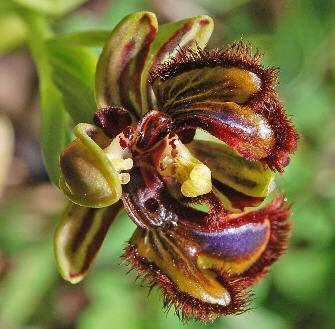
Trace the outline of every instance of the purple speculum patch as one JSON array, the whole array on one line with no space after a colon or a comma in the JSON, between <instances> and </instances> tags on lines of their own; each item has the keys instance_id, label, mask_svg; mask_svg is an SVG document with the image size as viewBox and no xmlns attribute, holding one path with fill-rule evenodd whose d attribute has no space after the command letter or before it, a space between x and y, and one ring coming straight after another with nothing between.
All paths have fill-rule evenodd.
<instances>
[{"instance_id":1,"label":"purple speculum patch","mask_svg":"<svg viewBox=\"0 0 335 329\"><path fill-rule=\"evenodd\" d=\"M249 223L241 226L229 228L219 232L208 232L192 231L197 240L201 245L204 251L208 253L213 253L222 257L243 257L254 252L256 250L266 241L268 229L266 223L258 224Z\"/></svg>"}]
</instances>

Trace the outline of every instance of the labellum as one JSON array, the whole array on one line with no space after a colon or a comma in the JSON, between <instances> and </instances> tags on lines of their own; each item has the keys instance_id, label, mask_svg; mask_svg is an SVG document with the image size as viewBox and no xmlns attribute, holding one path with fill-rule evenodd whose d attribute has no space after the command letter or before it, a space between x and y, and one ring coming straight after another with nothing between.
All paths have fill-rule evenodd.
<instances>
[{"instance_id":1,"label":"labellum","mask_svg":"<svg viewBox=\"0 0 335 329\"><path fill-rule=\"evenodd\" d=\"M269 204L259 207L275 187L274 180L275 171L283 172L291 154L296 148L297 134L287 116L275 90L277 70L263 67L259 51L253 55L250 47L240 42L224 49L207 50L205 47L213 28L213 21L206 15L158 27L155 15L148 12L140 12L125 17L112 32L98 63L96 79L97 110L91 123L79 124L75 129L76 138L60 155L61 174L60 187L71 201L55 233L55 252L60 273L68 281L75 283L83 279L94 259L112 222L123 205L130 218L138 227L131 238L123 256L142 278L161 289L165 307L173 306L183 321L192 318L207 321L223 315L240 313L248 308L248 289L258 281L285 250L290 230L288 220L290 209L280 192L276 191Z\"/></svg>"}]
</instances>

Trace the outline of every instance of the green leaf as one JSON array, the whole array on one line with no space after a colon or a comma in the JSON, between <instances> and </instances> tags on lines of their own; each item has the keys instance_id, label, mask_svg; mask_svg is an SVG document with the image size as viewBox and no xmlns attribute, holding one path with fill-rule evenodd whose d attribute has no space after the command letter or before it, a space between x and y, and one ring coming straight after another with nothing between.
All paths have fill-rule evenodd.
<instances>
[{"instance_id":1,"label":"green leaf","mask_svg":"<svg viewBox=\"0 0 335 329\"><path fill-rule=\"evenodd\" d=\"M140 106L141 102L140 93L140 75L149 46L155 36L157 29L157 20L155 14L148 12L138 12L127 16L114 28L107 42L99 59L96 75L96 99L100 108L109 105L123 106L130 110L137 116L141 111Z\"/></svg>"},{"instance_id":2,"label":"green leaf","mask_svg":"<svg viewBox=\"0 0 335 329\"><path fill-rule=\"evenodd\" d=\"M57 187L60 175L59 155L69 140L70 132L68 125L68 117L65 111L60 94L46 73L44 73L39 74L40 82L40 95L41 117L41 136L42 156L50 179Z\"/></svg>"},{"instance_id":3,"label":"green leaf","mask_svg":"<svg viewBox=\"0 0 335 329\"><path fill-rule=\"evenodd\" d=\"M52 253L49 242L46 244L41 244L37 245L33 248L23 251L21 255L16 254L15 263L2 283L1 281L0 292L1 296L0 305L0 322L4 329L14 326L25 325L30 318L38 309L44 295L50 290L56 279L56 272L53 264Z\"/></svg>"},{"instance_id":4,"label":"green leaf","mask_svg":"<svg viewBox=\"0 0 335 329\"><path fill-rule=\"evenodd\" d=\"M79 316L78 322L76 328L79 329L106 328L114 328L111 324L117 324L115 327L121 329L130 328L134 329L139 328L148 328L146 323L143 327L139 325L142 317L146 312L146 307L147 301L139 299L137 290L131 284L131 279L124 274L124 268L119 266L115 267L108 266L97 271L95 276L91 281L88 277L86 288L89 297L93 302L88 305Z\"/></svg>"},{"instance_id":5,"label":"green leaf","mask_svg":"<svg viewBox=\"0 0 335 329\"><path fill-rule=\"evenodd\" d=\"M274 283L281 294L288 299L299 303L299 305L304 305L308 304L313 307L315 306L315 298L325 293L329 280L332 280L330 268L331 264L326 253L324 252L318 252L305 249L307 250L290 250L273 269L273 273Z\"/></svg>"},{"instance_id":6,"label":"green leaf","mask_svg":"<svg viewBox=\"0 0 335 329\"><path fill-rule=\"evenodd\" d=\"M142 114L153 108L155 104L154 96L151 88L148 83L150 73L165 61L178 54L178 51L187 48L195 49L198 45L202 48L205 47L211 35L214 26L213 21L209 16L203 15L168 24L163 25L159 27L159 31L155 39L151 44L141 78L142 113Z\"/></svg>"},{"instance_id":7,"label":"green leaf","mask_svg":"<svg viewBox=\"0 0 335 329\"><path fill-rule=\"evenodd\" d=\"M55 232L54 239L54 250L59 272L64 279L72 283L78 283L85 277L96 256L107 233L110 226L113 222L121 208L122 202L118 203L106 208L98 209L89 208L70 203L67 208Z\"/></svg>"},{"instance_id":8,"label":"green leaf","mask_svg":"<svg viewBox=\"0 0 335 329\"><path fill-rule=\"evenodd\" d=\"M57 186L59 181L60 174L59 157L60 152L65 146L69 140L70 133L69 124L69 118L64 108L61 95L55 86L52 80L52 71L49 60L48 53L45 44L45 40L50 37L51 33L45 19L29 11L25 11L23 17L29 30L29 36L28 40L32 55L36 63L39 79L40 102L41 114L41 140L42 154L44 161L50 180Z\"/></svg>"},{"instance_id":9,"label":"green leaf","mask_svg":"<svg viewBox=\"0 0 335 329\"><path fill-rule=\"evenodd\" d=\"M56 16L65 14L70 11L74 9L78 6L84 3L87 0L11 0L14 2L22 6L44 14L50 15L54 15Z\"/></svg>"},{"instance_id":10,"label":"green leaf","mask_svg":"<svg viewBox=\"0 0 335 329\"><path fill-rule=\"evenodd\" d=\"M99 30L95 31L86 31L78 32L74 33L62 34L55 36L47 41L48 47L66 47L70 48L77 47L102 47L108 39L110 35L110 31L103 30Z\"/></svg>"},{"instance_id":11,"label":"green leaf","mask_svg":"<svg viewBox=\"0 0 335 329\"><path fill-rule=\"evenodd\" d=\"M66 110L68 112L75 123L84 122L91 122L96 108L93 89L95 69L96 67L97 57L87 49L75 49L55 47L51 47L49 50L50 61L52 68L52 75L53 81L62 95L62 99Z\"/></svg>"}]
</instances>

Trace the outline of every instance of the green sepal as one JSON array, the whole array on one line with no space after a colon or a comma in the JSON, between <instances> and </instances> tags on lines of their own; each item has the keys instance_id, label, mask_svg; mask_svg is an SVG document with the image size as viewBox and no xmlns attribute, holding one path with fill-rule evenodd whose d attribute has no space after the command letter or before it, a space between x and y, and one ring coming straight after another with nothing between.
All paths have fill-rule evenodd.
<instances>
[{"instance_id":1,"label":"green sepal","mask_svg":"<svg viewBox=\"0 0 335 329\"><path fill-rule=\"evenodd\" d=\"M157 31L158 25L156 17L153 13L144 11L131 14L125 17L113 30L103 50L98 62L96 73L96 81L95 85L96 91L96 101L99 107L103 107L109 105L125 107L138 117L141 111L140 84L141 71L148 48L155 36Z\"/></svg>"},{"instance_id":2,"label":"green sepal","mask_svg":"<svg viewBox=\"0 0 335 329\"><path fill-rule=\"evenodd\" d=\"M93 262L102 244L110 226L113 222L121 208L121 201L111 206L100 209L89 208L80 206L70 202L65 211L56 229L54 236L54 251L59 273L64 279L74 284L79 282L84 278Z\"/></svg>"}]
</instances>

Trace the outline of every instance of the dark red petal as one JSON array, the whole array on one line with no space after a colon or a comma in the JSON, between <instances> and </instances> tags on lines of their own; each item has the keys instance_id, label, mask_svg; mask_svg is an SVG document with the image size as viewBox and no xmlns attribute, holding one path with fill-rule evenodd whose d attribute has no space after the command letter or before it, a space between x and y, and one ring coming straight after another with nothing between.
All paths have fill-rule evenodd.
<instances>
[{"instance_id":1,"label":"dark red petal","mask_svg":"<svg viewBox=\"0 0 335 329\"><path fill-rule=\"evenodd\" d=\"M132 125L132 119L130 113L125 109L121 107L115 107L109 106L104 108L98 109L95 113L93 118L94 124L102 129L107 136L111 138L115 138L119 134L128 126Z\"/></svg>"},{"instance_id":2,"label":"dark red petal","mask_svg":"<svg viewBox=\"0 0 335 329\"><path fill-rule=\"evenodd\" d=\"M168 188L166 183L150 163L150 159L143 159L140 167L134 167L130 172L131 179L129 183L123 186L123 193L122 198L125 209L130 217L136 225L146 228L153 227L159 227L167 223L176 223L182 218L188 218L193 217L204 218L205 213L184 205L177 197L172 195Z\"/></svg>"},{"instance_id":3,"label":"dark red petal","mask_svg":"<svg viewBox=\"0 0 335 329\"><path fill-rule=\"evenodd\" d=\"M239 43L224 51L216 50L210 52L200 49L196 52L181 53L180 56L161 66L152 77L153 89L160 109L171 116L174 121L176 132L191 128L202 128L224 141L245 157L256 160L262 160L272 168L282 171L288 160L288 155L296 149L297 134L289 120L286 116L281 103L277 98L275 88L276 75L274 68L266 69L261 66L262 56L258 53L253 57L249 47Z\"/></svg>"},{"instance_id":4,"label":"dark red petal","mask_svg":"<svg viewBox=\"0 0 335 329\"><path fill-rule=\"evenodd\" d=\"M142 118L138 124L137 129L137 135L136 148L139 150L147 150L163 139L169 134L170 130L171 122L171 118L161 112L157 111L151 111Z\"/></svg>"}]
</instances>

